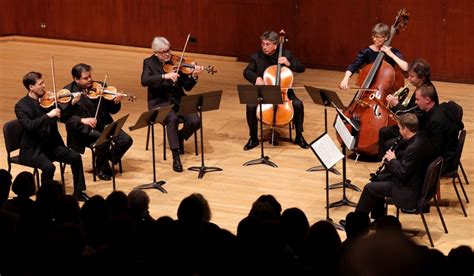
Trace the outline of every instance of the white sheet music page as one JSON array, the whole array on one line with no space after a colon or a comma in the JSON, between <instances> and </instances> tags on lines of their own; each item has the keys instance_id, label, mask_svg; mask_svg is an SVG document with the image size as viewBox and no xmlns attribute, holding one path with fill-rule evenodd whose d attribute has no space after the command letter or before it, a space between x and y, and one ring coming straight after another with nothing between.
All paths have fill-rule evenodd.
<instances>
[{"instance_id":1,"label":"white sheet music page","mask_svg":"<svg viewBox=\"0 0 474 276\"><path fill-rule=\"evenodd\" d=\"M344 157L343 155L336 145L332 140L327 133L310 145L318 156L326 168L331 168L339 161Z\"/></svg>"},{"instance_id":2,"label":"white sheet music page","mask_svg":"<svg viewBox=\"0 0 474 276\"><path fill-rule=\"evenodd\" d=\"M347 128L343 121L339 115L336 115L336 120L334 126L337 132L340 136L344 143L347 149L351 150L354 148L355 144L355 137L351 135L351 134Z\"/></svg>"}]
</instances>

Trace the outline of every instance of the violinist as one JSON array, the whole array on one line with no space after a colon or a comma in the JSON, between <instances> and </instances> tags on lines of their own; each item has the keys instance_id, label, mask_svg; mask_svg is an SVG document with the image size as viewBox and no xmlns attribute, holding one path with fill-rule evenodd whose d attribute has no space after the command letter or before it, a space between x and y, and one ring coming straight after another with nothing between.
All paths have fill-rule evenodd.
<instances>
[{"instance_id":1,"label":"violinist","mask_svg":"<svg viewBox=\"0 0 474 276\"><path fill-rule=\"evenodd\" d=\"M204 70L200 67L196 66L191 74L186 74L181 71L174 71L166 72L164 68L167 65L172 63L171 44L165 37L155 37L152 42L153 55L145 59L143 63L143 69L141 77L141 82L142 86L146 86L148 91L148 106L149 110L162 106L174 104L173 108L164 121L167 127L167 132L169 143L173 158L173 163L172 167L174 171L179 172L183 171L182 165L180 159L180 154L184 154L184 140L187 140L194 132L200 128L200 121L197 113L185 115L178 115L179 106L181 97L186 95L185 91L189 91L197 84L199 74ZM178 131L179 119L185 122L182 129Z\"/></svg>"},{"instance_id":2,"label":"violinist","mask_svg":"<svg viewBox=\"0 0 474 276\"><path fill-rule=\"evenodd\" d=\"M45 90L45 85L40 72L29 72L23 78L23 84L29 93L15 104L15 113L23 128L23 133L20 143L20 152L19 157L21 162L27 165L35 167L42 171L41 180L43 184L53 181L55 167L52 161L57 161L70 164L72 169L74 190L73 194L79 201L86 201L89 197L85 193L86 187L83 170L83 165L81 155L75 151L65 146L57 127L57 119L61 117L61 111L58 107L53 109L48 112L40 106L38 99L44 96Z\"/></svg>"},{"instance_id":3,"label":"violinist","mask_svg":"<svg viewBox=\"0 0 474 276\"><path fill-rule=\"evenodd\" d=\"M358 54L356 58L348 67L345 73L344 77L340 83L339 87L342 89L349 89L348 83L351 76L365 65L369 64L374 62L379 52L381 51L385 53L385 59L390 65L394 66L395 64L399 66L403 71L407 71L408 67L408 63L404 61L402 55L400 51L392 47L384 46L385 41L387 40L390 34L390 30L389 26L383 23L378 23L373 27L372 32L372 38L373 44L361 50Z\"/></svg>"},{"instance_id":4,"label":"violinist","mask_svg":"<svg viewBox=\"0 0 474 276\"><path fill-rule=\"evenodd\" d=\"M428 62L422 58L417 58L408 66L408 80L415 88L415 90L423 85L428 85L433 87L434 91L435 103L439 104L438 96L435 88L430 78L430 66ZM400 104L398 97L394 96L391 94L387 95L387 104L395 114L404 113L408 110L412 110L417 116L420 123L420 129L424 129L424 111L416 108L415 93L413 93L407 105ZM399 135L398 125L394 125L381 128L379 131L379 149L378 160L381 160L385 152Z\"/></svg>"},{"instance_id":5,"label":"violinist","mask_svg":"<svg viewBox=\"0 0 474 276\"><path fill-rule=\"evenodd\" d=\"M291 69L291 71L300 73L305 71L305 67L288 49L283 49L282 57L278 58L278 50L279 34L273 31L266 31L260 36L261 44L261 51L255 53L250 57L250 61L245 69L244 68L243 74L246 80L255 85L264 85L263 75L265 70L268 67L279 63ZM292 89L288 89L287 96L292 102L294 111L293 122L296 131L295 144L296 144L305 149L310 147L303 136L304 107L302 101L298 99ZM249 150L259 145L258 136L258 122L256 114L257 105L246 105L246 114L250 137L248 141L244 146L244 150Z\"/></svg>"},{"instance_id":6,"label":"violinist","mask_svg":"<svg viewBox=\"0 0 474 276\"><path fill-rule=\"evenodd\" d=\"M73 81L64 87L72 92L82 92L81 97L77 104L71 105L67 110L68 117L64 119L66 125L68 146L80 153L84 153L85 147L90 145L98 139L105 126L113 122L112 114L120 112L122 95L118 94L113 100L108 100L102 99L99 107L99 98L93 99L87 96L92 92L98 92L93 87L102 87L103 83L95 84L92 80L92 67L86 64L81 63L74 66L71 71ZM96 158L95 163L98 177L103 180L111 180L113 172L109 163L112 155L108 152L109 146L107 142L102 145L95 148ZM122 130L114 140L114 162L118 163L126 152L131 146L133 142L132 138Z\"/></svg>"}]
</instances>

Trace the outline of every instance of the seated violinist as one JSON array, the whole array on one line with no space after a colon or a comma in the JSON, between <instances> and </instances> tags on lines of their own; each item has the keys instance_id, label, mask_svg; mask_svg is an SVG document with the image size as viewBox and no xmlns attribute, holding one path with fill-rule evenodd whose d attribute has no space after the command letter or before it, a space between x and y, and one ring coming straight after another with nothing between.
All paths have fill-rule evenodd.
<instances>
[{"instance_id":1,"label":"seated violinist","mask_svg":"<svg viewBox=\"0 0 474 276\"><path fill-rule=\"evenodd\" d=\"M94 92L92 77L91 73L92 69L89 65L81 63L74 66L71 70L73 81L64 87L72 92L82 92L80 100L75 104L71 104L66 110L64 119L67 131L67 143L69 147L80 153L84 153L85 147L90 145L97 140L106 125L114 122L111 114L115 114L120 111L122 94L117 94L113 100L102 99L99 107L99 97L90 97L90 92ZM110 144L106 143L94 149L96 157L95 163L97 176L103 180L110 180L113 172L109 163L111 160L112 155L109 151ZM131 146L133 142L132 138L121 129L120 135L113 139L115 143L113 157L116 165L125 153ZM102 87L103 83L94 83L98 88Z\"/></svg>"},{"instance_id":2,"label":"seated violinist","mask_svg":"<svg viewBox=\"0 0 474 276\"><path fill-rule=\"evenodd\" d=\"M184 154L184 140L187 140L196 130L200 128L200 120L197 113L185 115L178 115L179 106L181 98L186 95L184 91L190 91L196 84L198 80L198 75L204 70L200 67L196 66L192 73L188 75L180 71L177 72L172 70L168 71L165 70L166 65L172 65L171 43L164 37L155 37L152 42L153 55L145 59L143 63L143 69L141 77L141 82L142 86L146 86L148 91L148 106L149 110L162 106L174 104L173 109L168 114L164 122L167 127L167 132L169 143L173 158L173 170L177 172L182 172L183 170L180 158L180 154ZM178 130L179 120L181 119L184 123L183 129Z\"/></svg>"},{"instance_id":3,"label":"seated violinist","mask_svg":"<svg viewBox=\"0 0 474 276\"><path fill-rule=\"evenodd\" d=\"M305 71L305 67L288 49L284 49L280 58L278 52L279 34L273 31L266 31L260 36L261 44L261 50L251 56L248 64L243 73L246 80L255 85L265 85L263 78L264 73L267 68L278 63L291 69L291 71L300 73ZM288 89L287 95L290 101L291 99L294 112L293 118L293 122L296 131L295 144L305 149L309 147L303 136L303 131L304 109L303 102L296 97L293 89ZM259 145L258 134L258 124L256 112L257 108L257 104L248 104L246 114L250 137L248 141L244 146L244 150L249 150Z\"/></svg>"}]
</instances>

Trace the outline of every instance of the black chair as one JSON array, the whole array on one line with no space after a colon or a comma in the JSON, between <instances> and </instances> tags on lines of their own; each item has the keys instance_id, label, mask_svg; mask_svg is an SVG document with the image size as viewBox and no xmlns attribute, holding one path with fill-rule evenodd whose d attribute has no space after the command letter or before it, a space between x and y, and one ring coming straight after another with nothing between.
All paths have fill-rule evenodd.
<instances>
[{"instance_id":1,"label":"black chair","mask_svg":"<svg viewBox=\"0 0 474 276\"><path fill-rule=\"evenodd\" d=\"M292 129L294 129L295 128L293 122L293 120L292 119L288 125L289 135L289 142L291 143L293 142L292 135ZM274 136L275 128L282 128L284 127L275 126L271 126L269 130L272 132L271 137L269 142L273 145L274 143ZM286 140L284 137L282 140Z\"/></svg>"},{"instance_id":2,"label":"black chair","mask_svg":"<svg viewBox=\"0 0 474 276\"><path fill-rule=\"evenodd\" d=\"M469 203L469 200L458 172L460 165L460 161L466 136L466 130L464 129L460 131L460 133L454 159L454 170L446 173L442 176L452 178L452 183L454 188L460 204L465 217L467 217L467 214L464 207L460 196L456 185L456 179L458 179L460 185L467 203Z\"/></svg>"},{"instance_id":3,"label":"black chair","mask_svg":"<svg viewBox=\"0 0 474 276\"><path fill-rule=\"evenodd\" d=\"M92 163L93 180L95 183L96 179L96 176L97 174L95 162L96 157L94 148L91 146L94 144L90 144L92 145L87 146L91 151L92 157L91 155ZM122 167L122 163L120 159L118 163L119 167L119 172L121 173L123 172ZM115 173L114 171L113 173Z\"/></svg>"},{"instance_id":4,"label":"black chair","mask_svg":"<svg viewBox=\"0 0 474 276\"><path fill-rule=\"evenodd\" d=\"M162 124L163 130L163 160L166 160L166 140L167 142L166 135L166 128L167 130L166 124ZM148 150L149 146L150 135L151 129L152 126L149 125L147 129L147 137L145 150ZM198 156L198 150L197 135L197 131L194 132L195 151L195 155ZM178 120L179 124L184 124L184 121L182 117L178 117Z\"/></svg>"},{"instance_id":5,"label":"black chair","mask_svg":"<svg viewBox=\"0 0 474 276\"><path fill-rule=\"evenodd\" d=\"M438 157L432 162L431 162L427 169L423 183L421 187L420 194L417 203L416 209L409 213L420 214L422 220L427 234L430 242L431 247L435 247L427 224L423 212L423 208L432 198L435 203L436 208L441 220L445 233L449 233L448 232L446 225L440 210L438 202L436 196L440 179L443 162L442 157ZM394 204L393 200L391 198L387 198L386 201L387 204ZM397 218L399 218L400 208L395 204L397 211Z\"/></svg>"},{"instance_id":6,"label":"black chair","mask_svg":"<svg viewBox=\"0 0 474 276\"><path fill-rule=\"evenodd\" d=\"M12 156L12 152L16 151L16 150L20 149L21 142L21 138L23 133L23 129L21 124L18 119L14 119L5 123L3 127L3 131L5 146L7 153L8 172L12 171L11 170L11 164L16 164L28 167L33 168L33 175L35 176L36 182L38 189L40 186L40 181L39 172L38 168L27 165L22 163L19 159L19 155ZM63 186L65 186L64 175L64 170L65 164L60 163L61 179Z\"/></svg>"}]
</instances>

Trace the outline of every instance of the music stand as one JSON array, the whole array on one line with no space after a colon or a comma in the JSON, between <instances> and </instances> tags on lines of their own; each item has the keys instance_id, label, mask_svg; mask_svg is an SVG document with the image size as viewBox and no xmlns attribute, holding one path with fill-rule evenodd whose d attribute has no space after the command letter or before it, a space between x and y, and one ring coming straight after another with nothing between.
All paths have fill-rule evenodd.
<instances>
[{"instance_id":1,"label":"music stand","mask_svg":"<svg viewBox=\"0 0 474 276\"><path fill-rule=\"evenodd\" d=\"M168 114L172 109L173 105L167 105L151 110L142 113L135 124L128 129L131 131L145 127L151 127L152 145L152 153L153 175L153 182L146 184L139 185L134 189L148 189L152 188L157 189L164 193L168 192L162 187L166 182L161 180L159 181L156 180L156 160L155 155L154 124L158 123L162 123L166 118Z\"/></svg>"},{"instance_id":2,"label":"music stand","mask_svg":"<svg viewBox=\"0 0 474 276\"><path fill-rule=\"evenodd\" d=\"M329 207L330 209L329 200L329 170L338 162L344 157L327 133L324 133L310 143L310 147L313 152L323 166L325 171L326 181L326 220L334 225L336 229L343 230L345 229L342 226L336 223L330 218L329 213Z\"/></svg>"},{"instance_id":3,"label":"music stand","mask_svg":"<svg viewBox=\"0 0 474 276\"><path fill-rule=\"evenodd\" d=\"M281 95L281 88L276 85L237 85L238 92L241 105L242 104L258 104L260 107L260 118L262 118L262 104L281 104L283 103ZM275 163L269 160L269 157L264 155L263 134L263 125L262 120L260 120L261 148L261 157L257 159L251 160L242 165L245 166L260 164L265 164L274 167L278 167Z\"/></svg>"},{"instance_id":4,"label":"music stand","mask_svg":"<svg viewBox=\"0 0 474 276\"><path fill-rule=\"evenodd\" d=\"M203 127L203 118L202 112L207 111L215 110L219 109L220 102L222 94L222 90L218 90L204 93L191 95L182 97L180 101L179 115L185 115L194 113L199 112L200 124L201 125L200 132L201 156L201 166L195 166L188 168L188 170L195 171L199 171L198 178L202 178L206 172L222 171L222 169L217 167L206 167L204 163L204 150Z\"/></svg>"},{"instance_id":5,"label":"music stand","mask_svg":"<svg viewBox=\"0 0 474 276\"><path fill-rule=\"evenodd\" d=\"M327 122L327 106L331 105L330 97L340 106L344 106L336 94L336 97L332 96L335 92L327 90L317 88L309 86L305 86L305 88L315 104L324 106L324 116L325 128L324 133L328 133ZM306 170L310 172L317 171L321 171L326 170L324 166L314 166ZM340 175L340 172L335 168L330 168L329 171L337 175Z\"/></svg>"},{"instance_id":6,"label":"music stand","mask_svg":"<svg viewBox=\"0 0 474 276\"><path fill-rule=\"evenodd\" d=\"M128 114L120 118L105 126L105 127L101 134L97 140L92 146L93 149L104 144L105 143L109 143L109 151L111 151L112 171L113 190L116 190L115 179L115 169L114 150L115 144L113 140L115 138L119 135L122 128L125 122L130 115Z\"/></svg>"}]
</instances>

